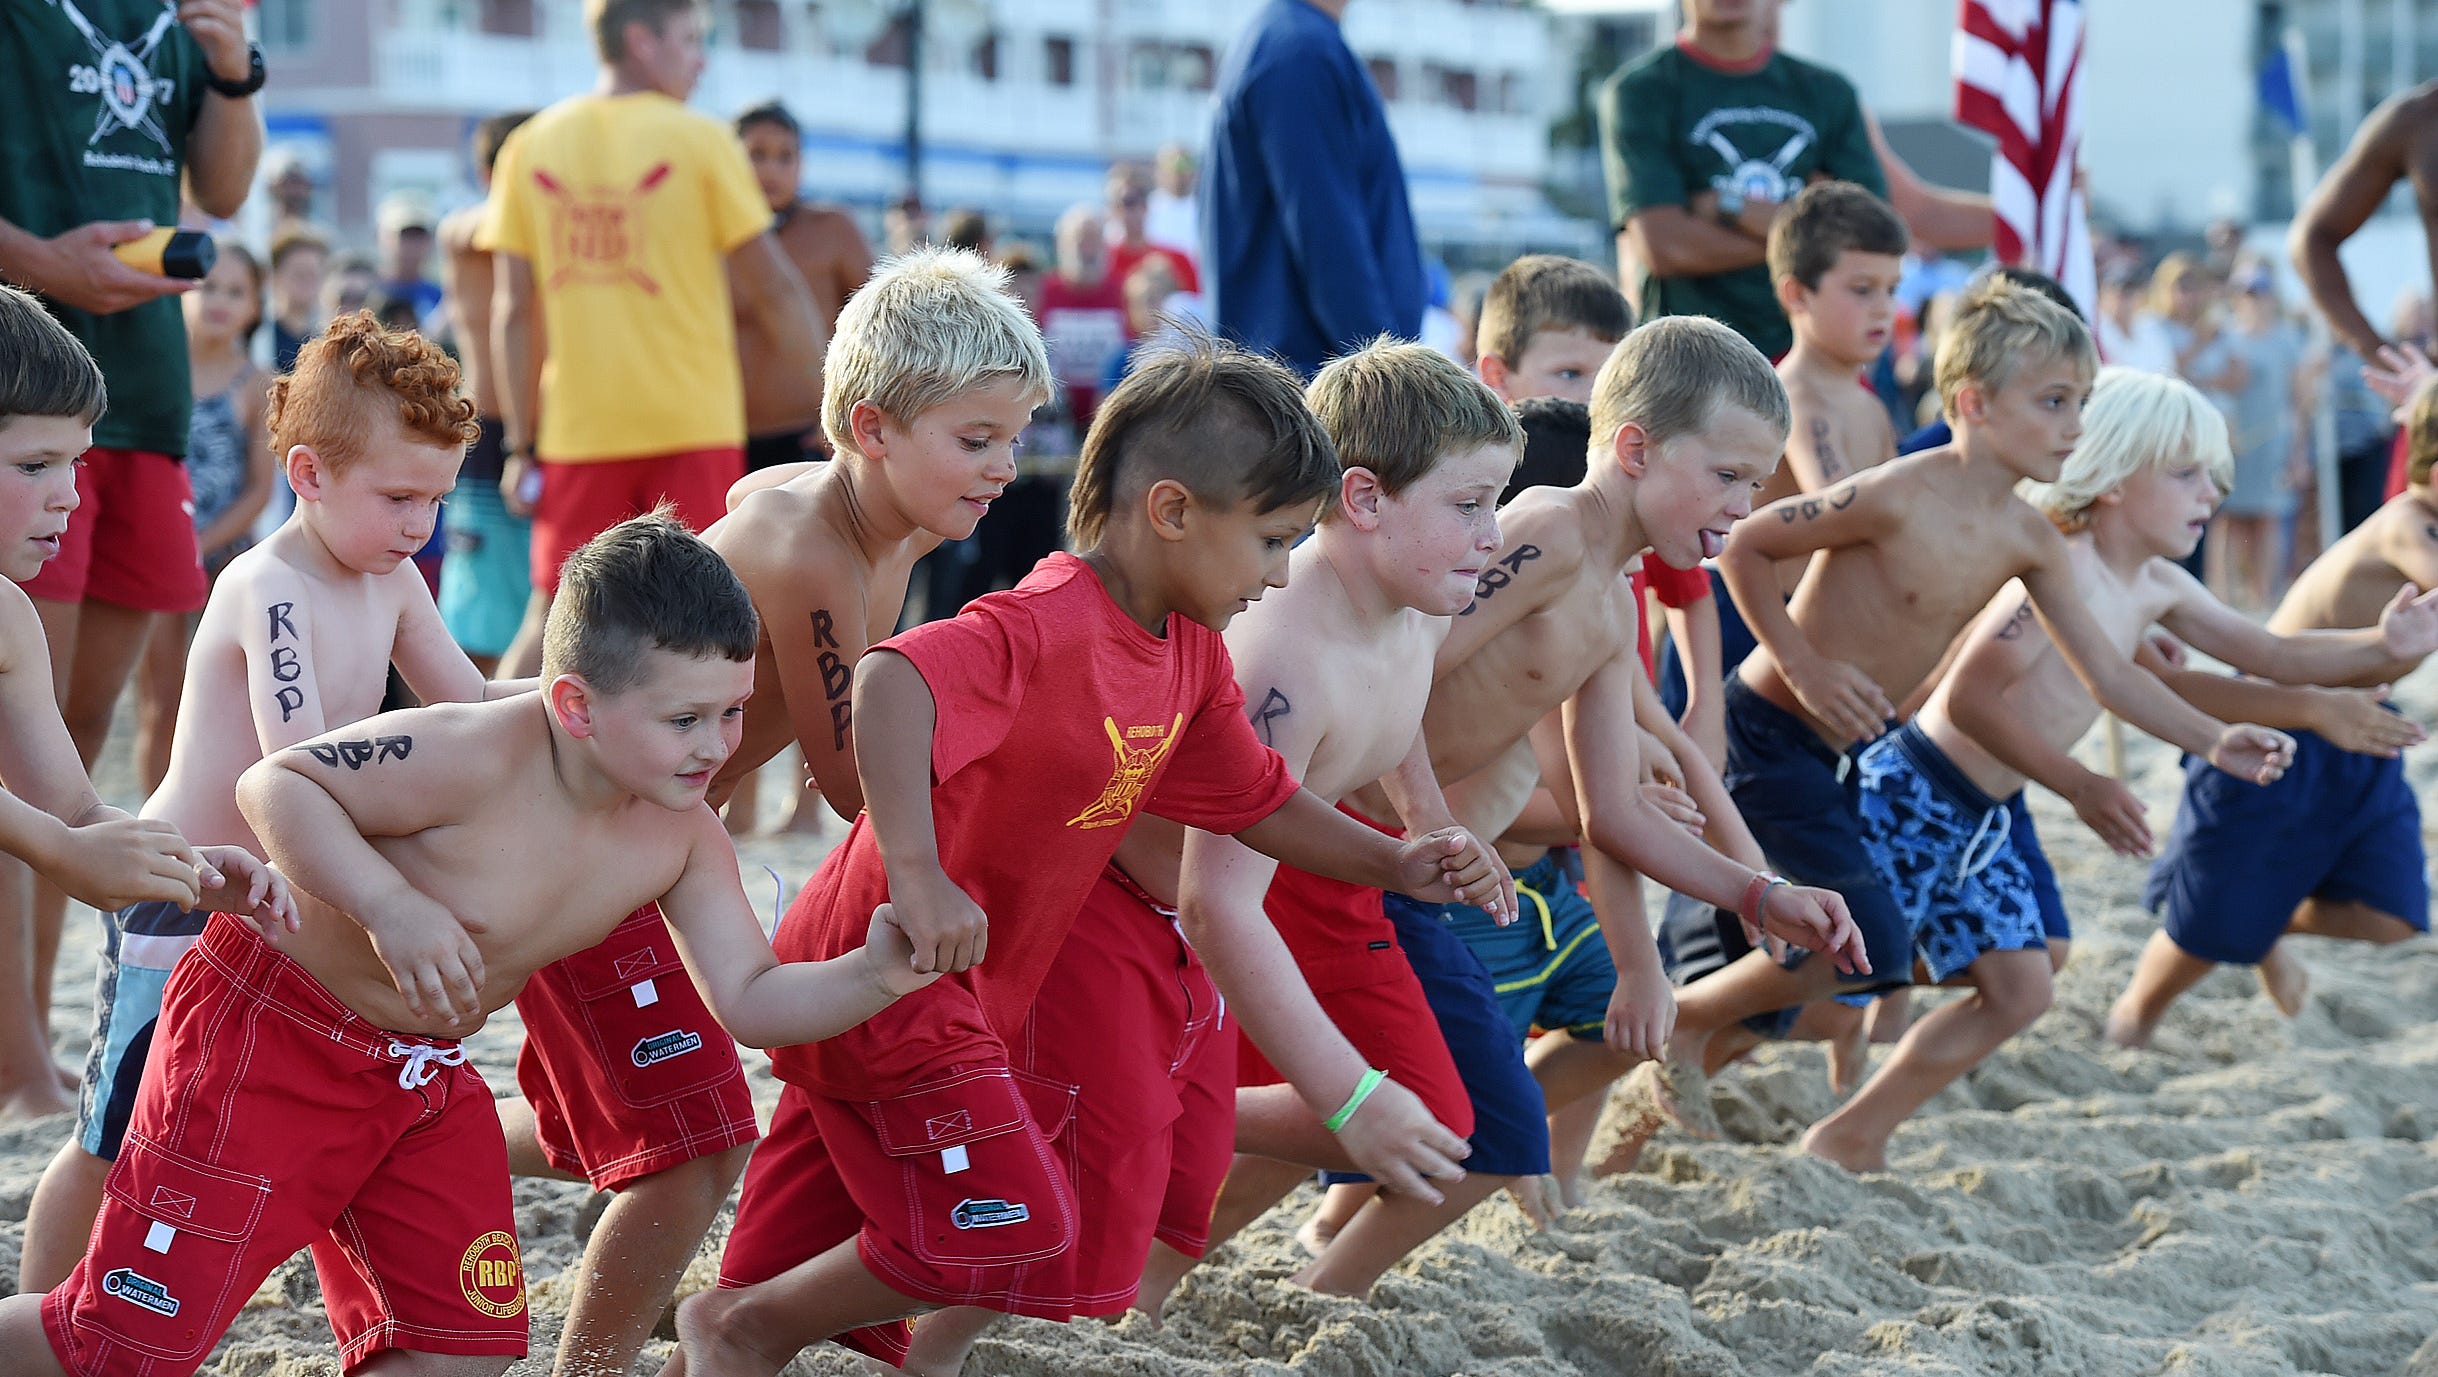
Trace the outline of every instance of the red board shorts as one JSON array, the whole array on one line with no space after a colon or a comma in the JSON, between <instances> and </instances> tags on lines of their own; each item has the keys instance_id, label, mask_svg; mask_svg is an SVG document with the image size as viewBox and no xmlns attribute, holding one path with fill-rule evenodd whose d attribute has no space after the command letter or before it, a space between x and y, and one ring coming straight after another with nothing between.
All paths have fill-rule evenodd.
<instances>
[{"instance_id":1,"label":"red board shorts","mask_svg":"<svg viewBox=\"0 0 2438 1377\"><path fill-rule=\"evenodd\" d=\"M1155 1235L1195 1258L1206 1250L1212 1209L1233 1157L1236 1038L1209 975L1176 925L1174 911L1161 906L1114 865L1097 880L1041 987L1016 1052L1018 1065L1047 1080L1076 1086L1076 1189L1082 1227L1068 1258L1077 1315L1115 1315L1131 1306Z\"/></svg>"},{"instance_id":2,"label":"red board shorts","mask_svg":"<svg viewBox=\"0 0 2438 1377\"><path fill-rule=\"evenodd\" d=\"M56 554L24 588L31 597L69 604L92 599L140 611L182 613L203 608L209 587L196 542L190 482L183 463L166 453L97 447L86 450L75 480L79 503Z\"/></svg>"},{"instance_id":3,"label":"red board shorts","mask_svg":"<svg viewBox=\"0 0 2438 1377\"><path fill-rule=\"evenodd\" d=\"M526 1300L502 1138L489 1090L458 1044L393 1034L364 1021L240 921L218 915L171 975L131 1122L84 1260L42 1303L44 1330L62 1366L78 1377L167 1377L195 1372L265 1276L308 1244L345 1369L353 1370L384 1349L512 1358L526 1354Z\"/></svg>"},{"instance_id":4,"label":"red board shorts","mask_svg":"<svg viewBox=\"0 0 2438 1377\"><path fill-rule=\"evenodd\" d=\"M578 462L538 461L542 487L534 510L531 537L531 581L534 588L555 594L565 558L593 537L624 520L648 513L666 501L683 524L699 533L726 514L726 492L746 473L742 447L729 447L623 459Z\"/></svg>"},{"instance_id":5,"label":"red board shorts","mask_svg":"<svg viewBox=\"0 0 2438 1377\"><path fill-rule=\"evenodd\" d=\"M1001 1062L961 1064L885 1099L842 1101L790 1084L783 1087L769 1135L751 1159L721 1266L720 1285L731 1288L759 1284L852 1238L861 1264L893 1291L935 1306L968 1305L1062 1321L1078 1313L1064 1256L1077 1238L1072 1088L1018 1072ZM903 1321L833 1335L837 1342L893 1364L903 1363L911 1330Z\"/></svg>"},{"instance_id":6,"label":"red board shorts","mask_svg":"<svg viewBox=\"0 0 2438 1377\"><path fill-rule=\"evenodd\" d=\"M680 962L673 936L657 905L647 905L624 920L601 944L535 972L515 1001L528 1031L516 1068L518 1087L533 1109L541 1148L553 1167L584 1176L595 1188L611 1192L668 1168L754 1140L759 1136L750 1092L734 1041L715 1018Z\"/></svg>"},{"instance_id":7,"label":"red board shorts","mask_svg":"<svg viewBox=\"0 0 2438 1377\"><path fill-rule=\"evenodd\" d=\"M1471 1136L1474 1124L1473 1106L1448 1049L1438 1021L1382 907L1383 891L1315 876L1281 864L1264 903L1268 914L1293 954L1320 1006L1368 1063L1420 1098L1437 1121L1462 1138ZM1247 1037L1240 1045L1237 1084L1246 1087L1284 1083L1285 1078Z\"/></svg>"}]
</instances>

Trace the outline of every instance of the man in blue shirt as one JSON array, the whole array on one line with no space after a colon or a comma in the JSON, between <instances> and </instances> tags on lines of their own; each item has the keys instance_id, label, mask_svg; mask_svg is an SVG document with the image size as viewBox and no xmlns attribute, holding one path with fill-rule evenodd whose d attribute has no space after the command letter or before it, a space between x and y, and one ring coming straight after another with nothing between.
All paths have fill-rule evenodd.
<instances>
[{"instance_id":1,"label":"man in blue shirt","mask_svg":"<svg viewBox=\"0 0 2438 1377\"><path fill-rule=\"evenodd\" d=\"M1348 0L1270 0L1232 47L1223 65L1200 197L1211 313L1220 332L1254 350L1275 353L1308 378L1328 358L1384 333L1412 339L1420 328L1426 295L1424 270L1401 165L1378 91L1338 27Z\"/></svg>"}]
</instances>

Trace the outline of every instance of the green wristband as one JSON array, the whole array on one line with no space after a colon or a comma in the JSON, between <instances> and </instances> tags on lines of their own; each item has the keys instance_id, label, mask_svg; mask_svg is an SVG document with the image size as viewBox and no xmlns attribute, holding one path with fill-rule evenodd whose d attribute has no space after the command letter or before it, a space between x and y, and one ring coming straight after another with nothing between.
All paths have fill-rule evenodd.
<instances>
[{"instance_id":1,"label":"green wristband","mask_svg":"<svg viewBox=\"0 0 2438 1377\"><path fill-rule=\"evenodd\" d=\"M1351 1118L1388 1077L1382 1069L1367 1069L1343 1106L1324 1121L1324 1128L1333 1135L1339 1133Z\"/></svg>"}]
</instances>

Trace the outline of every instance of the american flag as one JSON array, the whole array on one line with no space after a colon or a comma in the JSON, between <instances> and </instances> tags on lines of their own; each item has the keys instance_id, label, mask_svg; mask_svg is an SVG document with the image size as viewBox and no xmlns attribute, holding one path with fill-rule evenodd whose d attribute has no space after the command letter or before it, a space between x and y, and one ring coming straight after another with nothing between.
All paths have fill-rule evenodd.
<instances>
[{"instance_id":1,"label":"american flag","mask_svg":"<svg viewBox=\"0 0 2438 1377\"><path fill-rule=\"evenodd\" d=\"M2086 7L2081 0L1961 0L1953 51L1956 120L1995 138L1991 190L1996 220L1994 248L1999 258L2043 271L2065 285L2089 316L2096 299L2096 277L2085 196L2075 184L2082 127L2081 91Z\"/></svg>"}]
</instances>

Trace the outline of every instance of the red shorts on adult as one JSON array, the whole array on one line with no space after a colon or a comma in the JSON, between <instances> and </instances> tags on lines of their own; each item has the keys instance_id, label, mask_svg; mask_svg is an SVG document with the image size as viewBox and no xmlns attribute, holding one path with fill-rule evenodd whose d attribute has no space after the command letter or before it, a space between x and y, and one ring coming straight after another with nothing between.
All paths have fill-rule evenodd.
<instances>
[{"instance_id":1,"label":"red shorts on adult","mask_svg":"<svg viewBox=\"0 0 2438 1377\"><path fill-rule=\"evenodd\" d=\"M1281 865L1266 898L1264 907L1293 953L1323 1011L1370 1064L1419 1097L1437 1120L1460 1137L1472 1134L1473 1109L1430 1006L1382 908L1382 891L1319 877ZM1246 1037L1239 1049L1238 1085L1253 1086L1283 1083L1285 1078Z\"/></svg>"},{"instance_id":2,"label":"red shorts on adult","mask_svg":"<svg viewBox=\"0 0 2438 1377\"><path fill-rule=\"evenodd\" d=\"M501 1131L489 1090L456 1043L393 1034L359 1019L302 969L237 920L218 915L170 976L132 1119L84 1260L42 1303L44 1330L62 1366L78 1377L169 1377L196 1371L264 1277L309 1244L342 1363L350 1371L386 1348L464 1356L522 1356L526 1351L526 1300Z\"/></svg>"},{"instance_id":3,"label":"red shorts on adult","mask_svg":"<svg viewBox=\"0 0 2438 1377\"><path fill-rule=\"evenodd\" d=\"M1098 879L1041 987L1017 1052L1019 1065L1046 1080L1076 1086L1075 1181L1082 1228L1068 1258L1078 1315L1113 1315L1131 1306L1155 1235L1196 1257L1206 1248L1211 1210L1233 1157L1236 1038L1207 972L1166 910L1113 865Z\"/></svg>"},{"instance_id":4,"label":"red shorts on adult","mask_svg":"<svg viewBox=\"0 0 2438 1377\"><path fill-rule=\"evenodd\" d=\"M601 944L535 972L515 1001L528 1033L517 1063L518 1087L534 1110L540 1147L554 1167L583 1176L599 1190L612 1191L681 1163L756 1140L759 1130L735 1042L718 1023L679 960L674 939L657 905L647 905L622 922Z\"/></svg>"},{"instance_id":5,"label":"red shorts on adult","mask_svg":"<svg viewBox=\"0 0 2438 1377\"><path fill-rule=\"evenodd\" d=\"M535 505L531 535L531 582L536 589L555 594L564 560L594 536L624 520L650 512L665 502L689 529L700 531L725 515L727 490L745 474L743 450L738 447L589 462L540 461L541 490Z\"/></svg>"},{"instance_id":6,"label":"red shorts on adult","mask_svg":"<svg viewBox=\"0 0 2438 1377\"><path fill-rule=\"evenodd\" d=\"M1078 1313L1063 1255L1077 1237L1071 1088L1019 1075L1003 1063L957 1067L889 1099L842 1102L790 1085L784 1086L769 1134L752 1158L721 1264L722 1287L761 1283L852 1238L861 1264L881 1282L909 1298L940 1306L970 1305L1060 1321ZM896 1365L905 1358L909 1327L900 1321L832 1336L838 1342Z\"/></svg>"},{"instance_id":7,"label":"red shorts on adult","mask_svg":"<svg viewBox=\"0 0 2438 1377\"><path fill-rule=\"evenodd\" d=\"M31 597L65 603L95 600L141 611L185 613L204 607L209 585L200 560L192 514L192 491L184 464L173 457L155 452L95 447L86 452L75 479L79 501L57 553L24 588Z\"/></svg>"}]
</instances>

